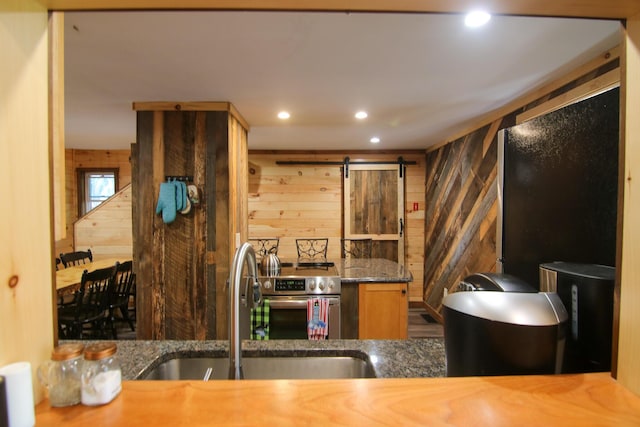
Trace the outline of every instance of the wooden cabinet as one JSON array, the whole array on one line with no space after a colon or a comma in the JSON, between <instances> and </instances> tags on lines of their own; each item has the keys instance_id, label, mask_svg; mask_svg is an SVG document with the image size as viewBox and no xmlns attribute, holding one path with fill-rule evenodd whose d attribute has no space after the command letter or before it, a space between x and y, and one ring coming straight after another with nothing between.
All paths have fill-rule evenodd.
<instances>
[{"instance_id":1,"label":"wooden cabinet","mask_svg":"<svg viewBox=\"0 0 640 427\"><path fill-rule=\"evenodd\" d=\"M358 326L358 339L406 339L408 332L408 283L369 283L359 285L358 294L358 309L359 313Z\"/></svg>"}]
</instances>

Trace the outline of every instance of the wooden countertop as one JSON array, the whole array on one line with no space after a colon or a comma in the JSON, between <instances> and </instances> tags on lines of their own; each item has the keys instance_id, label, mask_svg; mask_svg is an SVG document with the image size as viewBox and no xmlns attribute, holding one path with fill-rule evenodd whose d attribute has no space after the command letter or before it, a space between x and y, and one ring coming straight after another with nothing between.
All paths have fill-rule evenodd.
<instances>
[{"instance_id":1,"label":"wooden countertop","mask_svg":"<svg viewBox=\"0 0 640 427\"><path fill-rule=\"evenodd\" d=\"M340 425L346 426L407 425L496 426L640 426L640 398L619 385L608 373L570 375L445 378L326 380L171 381L124 381L122 394L107 405L99 407L76 406L65 408L51 408L47 399L36 407L36 426L131 426L135 425L172 426L225 425L321 426Z\"/></svg>"}]
</instances>

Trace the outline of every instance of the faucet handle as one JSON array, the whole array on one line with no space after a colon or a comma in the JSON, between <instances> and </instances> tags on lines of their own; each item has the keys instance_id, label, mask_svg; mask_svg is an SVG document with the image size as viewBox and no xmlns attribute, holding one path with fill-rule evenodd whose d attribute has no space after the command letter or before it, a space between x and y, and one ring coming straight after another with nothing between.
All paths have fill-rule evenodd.
<instances>
[{"instance_id":1,"label":"faucet handle","mask_svg":"<svg viewBox=\"0 0 640 427\"><path fill-rule=\"evenodd\" d=\"M262 294L260 284L256 277L255 279L254 277L253 292L253 306L254 308L259 306L262 302Z\"/></svg>"}]
</instances>

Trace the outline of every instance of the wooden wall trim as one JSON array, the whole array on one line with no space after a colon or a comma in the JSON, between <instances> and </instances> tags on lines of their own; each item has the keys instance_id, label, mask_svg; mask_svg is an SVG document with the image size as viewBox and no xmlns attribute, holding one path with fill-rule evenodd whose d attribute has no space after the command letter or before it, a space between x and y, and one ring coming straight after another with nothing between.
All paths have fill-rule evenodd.
<instances>
[{"instance_id":1,"label":"wooden wall trim","mask_svg":"<svg viewBox=\"0 0 640 427\"><path fill-rule=\"evenodd\" d=\"M543 115L596 95L618 86L620 81L620 69L616 68L582 85L549 100L516 116L516 123L519 124L523 122Z\"/></svg>"},{"instance_id":2,"label":"wooden wall trim","mask_svg":"<svg viewBox=\"0 0 640 427\"><path fill-rule=\"evenodd\" d=\"M640 395L640 337L637 332L637 327L640 323L640 266L637 261L640 250L640 198L637 194L640 190L640 182L635 176L635 166L640 164L640 123L637 119L640 115L640 81L637 76L640 75L640 14L627 22L625 52L625 60L623 64L621 114L623 118L621 124L622 153L621 162L624 167L624 173L621 178L623 197L623 213L619 217L622 225L619 237L622 242L616 268L617 275L615 297L616 306L614 324L614 367L612 371L620 383Z\"/></svg>"},{"instance_id":3,"label":"wooden wall trim","mask_svg":"<svg viewBox=\"0 0 640 427\"><path fill-rule=\"evenodd\" d=\"M134 111L225 111L230 113L242 126L246 131L250 130L250 127L248 123L242 116L234 105L229 102L205 102L193 101L195 102L171 101L153 101L149 102L133 102L132 107Z\"/></svg>"},{"instance_id":4,"label":"wooden wall trim","mask_svg":"<svg viewBox=\"0 0 640 427\"><path fill-rule=\"evenodd\" d=\"M384 12L422 12L445 13L464 13L476 6L475 2L468 0L377 0L350 0L346 1L324 0L309 0L302 2L298 0L94 0L90 2L83 0L40 0L49 10L109 10L154 9L271 10L338 11L350 12L359 11ZM509 0L493 0L491 4L491 12L497 14L543 16L559 16L617 18L625 18L640 13L640 5L634 0L524 0L516 2Z\"/></svg>"},{"instance_id":5,"label":"wooden wall trim","mask_svg":"<svg viewBox=\"0 0 640 427\"><path fill-rule=\"evenodd\" d=\"M49 132L51 155L50 163L52 172L52 188L54 235L55 242L66 238L65 170L65 152L64 101L64 13L54 12L49 17L49 110Z\"/></svg>"}]
</instances>

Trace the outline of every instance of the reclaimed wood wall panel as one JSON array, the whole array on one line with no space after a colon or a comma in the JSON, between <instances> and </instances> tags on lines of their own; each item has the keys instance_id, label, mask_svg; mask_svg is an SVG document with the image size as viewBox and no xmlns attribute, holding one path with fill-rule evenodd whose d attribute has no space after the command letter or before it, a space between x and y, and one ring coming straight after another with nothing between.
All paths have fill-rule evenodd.
<instances>
[{"instance_id":1,"label":"reclaimed wood wall panel","mask_svg":"<svg viewBox=\"0 0 640 427\"><path fill-rule=\"evenodd\" d=\"M400 154L406 161L416 161L416 165L407 166L405 175L406 263L414 278L409 287L410 300L417 303L422 302L423 290L422 282L424 263L424 205L425 155L421 152L384 152L380 153L320 152L249 152L249 237L280 237L279 253L281 257L296 257L295 237L329 237L328 257L340 258L340 237L342 233L342 212L343 208L342 181L342 171L340 166L311 165L277 165L275 161L343 161L346 156L353 160L386 161L396 161Z\"/></svg>"},{"instance_id":2,"label":"reclaimed wood wall panel","mask_svg":"<svg viewBox=\"0 0 640 427\"><path fill-rule=\"evenodd\" d=\"M150 313L149 320L143 319L143 330L139 329L138 338L153 339L224 339L227 334L226 283L233 249L232 237L237 233L246 235L246 168L246 130L236 118L230 119L230 111L198 111L194 109L165 108L158 111L138 111L138 147L132 150L137 168L134 183L134 262L138 269L138 282L145 283L141 296L142 312ZM185 214L178 213L173 223L164 223L161 216L154 213L159 189L166 176L189 176L199 191L200 203Z\"/></svg>"},{"instance_id":3,"label":"reclaimed wood wall panel","mask_svg":"<svg viewBox=\"0 0 640 427\"><path fill-rule=\"evenodd\" d=\"M193 263L196 255L193 250L194 237L193 215L183 215L178 213L173 223L164 225L164 243L163 272L165 307L165 332L166 338L177 337L181 339L195 339L195 304L198 297L194 290L195 286L192 275ZM193 176L194 164L194 131L196 112L169 111L164 113L163 135L164 159L164 174L170 176Z\"/></svg>"},{"instance_id":4,"label":"reclaimed wood wall panel","mask_svg":"<svg viewBox=\"0 0 640 427\"><path fill-rule=\"evenodd\" d=\"M423 300L432 316L441 321L441 303L445 290L453 289L464 276L476 271L495 271L495 240L497 156L497 133L501 120L427 154L426 200L425 247L425 267ZM491 141L486 150L485 141Z\"/></svg>"}]
</instances>

